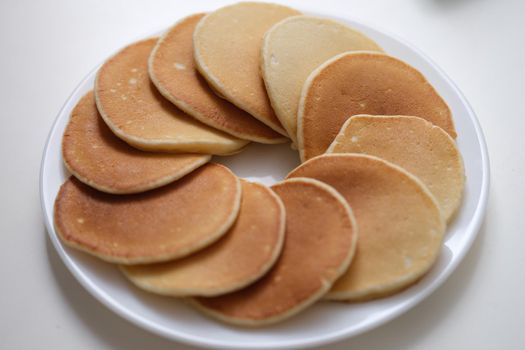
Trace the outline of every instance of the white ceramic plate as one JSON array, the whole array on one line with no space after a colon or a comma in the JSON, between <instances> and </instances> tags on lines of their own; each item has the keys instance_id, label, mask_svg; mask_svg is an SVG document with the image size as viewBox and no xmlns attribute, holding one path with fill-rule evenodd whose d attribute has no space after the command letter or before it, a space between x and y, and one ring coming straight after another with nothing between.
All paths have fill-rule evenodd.
<instances>
[{"instance_id":1,"label":"white ceramic plate","mask_svg":"<svg viewBox=\"0 0 525 350\"><path fill-rule=\"evenodd\" d=\"M374 38L389 54L408 62L420 70L430 81L452 109L458 136L457 142L464 159L467 180L463 204L457 216L448 229L444 246L439 260L430 272L418 283L404 292L388 298L364 303L352 304L321 302L292 319L276 325L259 329L244 329L226 325L210 319L195 311L189 306L175 299L148 294L135 288L124 279L116 267L64 246L58 238L53 226L53 203L59 187L69 175L62 163L60 148L62 135L72 109L79 98L93 88L95 69L77 87L60 112L51 130L42 158L40 185L42 206L49 235L59 255L75 277L95 298L124 318L148 330L171 339L199 346L230 349L281 348L293 348L319 345L350 337L374 328L396 317L413 307L439 287L457 266L470 247L482 222L487 200L489 179L488 157L485 142L476 117L461 93L446 75L421 52L398 38L352 20L338 19ZM281 180L286 174L298 164L297 153L291 150L288 145L271 146L253 144L241 154L230 157L217 157L213 159L229 166L238 176L268 184Z\"/></svg>"}]
</instances>

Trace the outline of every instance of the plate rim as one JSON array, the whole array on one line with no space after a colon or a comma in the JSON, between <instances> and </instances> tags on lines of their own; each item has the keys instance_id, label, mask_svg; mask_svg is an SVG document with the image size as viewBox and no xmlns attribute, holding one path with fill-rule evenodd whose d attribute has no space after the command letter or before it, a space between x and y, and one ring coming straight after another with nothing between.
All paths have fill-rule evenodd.
<instances>
[{"instance_id":1,"label":"plate rim","mask_svg":"<svg viewBox=\"0 0 525 350\"><path fill-rule=\"evenodd\" d=\"M49 214L45 208L44 187L44 178L45 166L51 138L54 134L61 115L81 88L104 62L95 65L76 86L66 100L55 117L47 136L41 159L39 175L39 187L40 203L48 236L61 259L69 271L88 293L103 305L122 318L135 325L152 333L171 340L194 346L221 349L249 349L280 348L293 349L324 345L353 337L379 327L398 317L414 307L435 292L454 272L470 250L473 243L477 237L485 216L488 202L490 183L490 163L488 150L484 134L476 114L467 99L451 78L428 56L413 44L398 35L386 30L380 26L349 16L336 16L319 11L315 11L315 15L330 18L344 23L349 22L357 23L362 27L389 37L401 43L418 55L431 66L453 90L467 111L479 143L479 147L481 151L481 160L482 176L480 196L471 221L464 230L467 236L465 247L450 264L448 269L427 288L404 303L397 309L386 316L357 330L346 330L319 336L313 339L272 342L268 341L263 344L242 342L236 343L193 336L176 330L170 329L145 319L140 315L127 309L102 290L83 273L66 253L55 232L53 224L48 220ZM164 30L164 26L126 42L128 44L141 39L154 36ZM304 11L308 14L314 11Z\"/></svg>"}]
</instances>

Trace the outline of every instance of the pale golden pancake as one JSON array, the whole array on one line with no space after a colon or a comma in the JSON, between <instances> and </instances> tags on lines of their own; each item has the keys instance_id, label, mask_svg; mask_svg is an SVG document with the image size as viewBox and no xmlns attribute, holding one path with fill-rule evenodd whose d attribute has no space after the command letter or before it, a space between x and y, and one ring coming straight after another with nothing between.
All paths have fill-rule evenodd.
<instances>
[{"instance_id":1,"label":"pale golden pancake","mask_svg":"<svg viewBox=\"0 0 525 350\"><path fill-rule=\"evenodd\" d=\"M330 58L343 52L357 50L383 51L373 40L363 34L340 23L329 19L305 15L287 18L273 26L264 37L261 54L261 70L271 104L278 118L292 140L297 143L297 112L302 88L309 74L316 68Z\"/></svg>"},{"instance_id":2,"label":"pale golden pancake","mask_svg":"<svg viewBox=\"0 0 525 350\"><path fill-rule=\"evenodd\" d=\"M193 56L193 43L192 38L195 27L204 14L197 14L185 18L176 24L159 39L149 59L149 76L162 95L182 110L203 123L239 138L262 143L281 143L287 140L284 136L276 132L247 113L224 99L217 96L196 69Z\"/></svg>"},{"instance_id":3,"label":"pale golden pancake","mask_svg":"<svg viewBox=\"0 0 525 350\"><path fill-rule=\"evenodd\" d=\"M194 33L194 57L198 69L212 87L223 97L247 112L274 130L282 134L287 135L276 116L270 104L260 72L260 53L263 37L266 31L276 23L287 17L300 14L297 10L274 4L250 2L243 2L221 8L205 16L198 24Z\"/></svg>"},{"instance_id":4,"label":"pale golden pancake","mask_svg":"<svg viewBox=\"0 0 525 350\"><path fill-rule=\"evenodd\" d=\"M211 246L185 258L164 263L143 265L125 266L122 269L126 276L137 286L150 292L172 296L215 296L235 291L249 285L266 273L273 265L279 256L283 244L285 229L285 211L282 202L274 192L263 185L242 181L242 197L240 211L236 222L225 236Z\"/></svg>"},{"instance_id":5,"label":"pale golden pancake","mask_svg":"<svg viewBox=\"0 0 525 350\"><path fill-rule=\"evenodd\" d=\"M184 176L210 160L211 155L185 154L164 154L144 152L130 146L115 136L101 118L96 108L93 92L91 91L84 96L73 109L70 120L65 130L62 141L62 154L65 165L76 178L90 186L104 192L120 194L138 193L165 185Z\"/></svg>"},{"instance_id":6,"label":"pale golden pancake","mask_svg":"<svg viewBox=\"0 0 525 350\"><path fill-rule=\"evenodd\" d=\"M283 201L286 211L286 231L284 247L280 257L270 272L253 284L242 290L221 296L209 298L196 298L192 303L205 313L226 322L246 326L258 326L277 322L285 319L306 308L324 295L330 288L334 282L348 267L354 254L357 238L357 228L351 209L341 195L330 186L311 179L292 179L277 184L271 187Z\"/></svg>"},{"instance_id":7,"label":"pale golden pancake","mask_svg":"<svg viewBox=\"0 0 525 350\"><path fill-rule=\"evenodd\" d=\"M455 139L456 135L450 110L444 101L419 71L394 57L378 53L368 52L351 52L338 55L324 63L309 75L302 90L298 113L298 147L303 161L325 152L339 131L344 122L351 116L359 114L384 115L409 115L421 117L442 128Z\"/></svg>"},{"instance_id":8,"label":"pale golden pancake","mask_svg":"<svg viewBox=\"0 0 525 350\"><path fill-rule=\"evenodd\" d=\"M439 254L446 226L437 202L421 181L400 167L376 157L358 154L326 154L314 158L304 163L290 173L288 177L307 177L317 179L334 187L348 202L354 211L359 230L359 240L356 254L351 265L344 275L337 281L327 295L328 299L345 300L364 300L390 295L407 287L419 280L432 266Z\"/></svg>"},{"instance_id":9,"label":"pale golden pancake","mask_svg":"<svg viewBox=\"0 0 525 350\"><path fill-rule=\"evenodd\" d=\"M54 220L57 233L66 244L96 256L106 261L123 264L134 264L159 262L182 257L208 246L224 235L235 221L239 210L241 195L240 181L232 172L222 165L208 163L179 180L161 188L138 194L126 195L114 195L100 192L72 178L63 184L55 200Z\"/></svg>"},{"instance_id":10,"label":"pale golden pancake","mask_svg":"<svg viewBox=\"0 0 525 350\"><path fill-rule=\"evenodd\" d=\"M376 156L400 166L419 178L436 198L439 204L445 219L449 220L460 205L464 186L464 171L462 158L454 141L444 130L421 118L408 116L381 116L360 115L352 117L346 121L338 135L328 149L326 153L361 153Z\"/></svg>"},{"instance_id":11,"label":"pale golden pancake","mask_svg":"<svg viewBox=\"0 0 525 350\"><path fill-rule=\"evenodd\" d=\"M98 110L106 123L117 136L133 146L142 150L218 154L222 155L234 153L246 145L248 141L239 139L205 125L184 113L163 97L151 82L148 75L148 58L158 39L148 39L133 44L125 48L107 61L98 72L95 84L95 93Z\"/></svg>"}]
</instances>

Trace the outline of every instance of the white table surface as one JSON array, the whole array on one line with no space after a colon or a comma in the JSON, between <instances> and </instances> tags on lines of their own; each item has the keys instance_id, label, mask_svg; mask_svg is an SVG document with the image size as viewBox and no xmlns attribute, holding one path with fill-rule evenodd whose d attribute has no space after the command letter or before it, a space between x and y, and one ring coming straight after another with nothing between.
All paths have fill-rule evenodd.
<instances>
[{"instance_id":1,"label":"white table surface","mask_svg":"<svg viewBox=\"0 0 525 350\"><path fill-rule=\"evenodd\" d=\"M75 86L92 68L125 43L144 34L167 25L186 14L220 7L224 1L29 1L1 0L0 6L0 349L195 349L159 337L137 328L109 311L86 292L65 268L46 235L39 203L38 178L41 154L47 134L58 111ZM478 238L463 262L447 282L424 302L401 317L369 333L329 346L324 349L523 349L525 342L525 271L525 111L525 0L385 0L351 1L322 0L318 1L287 1L290 5L312 10L321 5L323 11L358 19L393 32L419 47L441 66L462 90L478 115L486 137L490 153L492 180L487 216Z\"/></svg>"}]
</instances>

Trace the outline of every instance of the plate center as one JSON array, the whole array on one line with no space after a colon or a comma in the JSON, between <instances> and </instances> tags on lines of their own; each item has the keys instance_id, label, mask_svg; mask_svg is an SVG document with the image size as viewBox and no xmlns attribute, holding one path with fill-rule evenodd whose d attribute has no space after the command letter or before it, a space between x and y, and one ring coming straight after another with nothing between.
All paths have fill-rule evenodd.
<instances>
[{"instance_id":1,"label":"plate center","mask_svg":"<svg viewBox=\"0 0 525 350\"><path fill-rule=\"evenodd\" d=\"M225 165L230 169L238 176L247 180L261 183L267 185L271 185L282 180L292 170L300 164L298 151L291 149L290 143L275 145L268 145L256 143L251 143L241 153L230 156L218 157L214 157L212 160Z\"/></svg>"}]
</instances>

